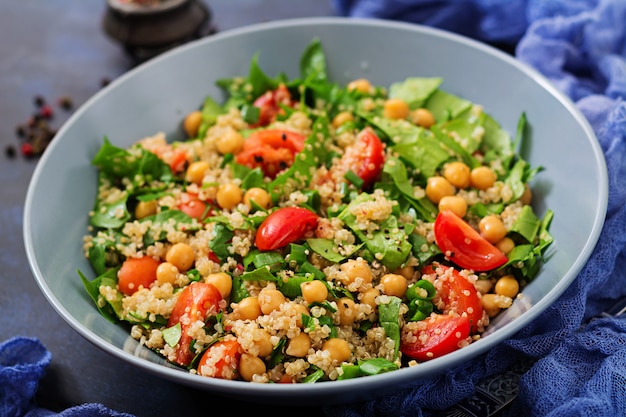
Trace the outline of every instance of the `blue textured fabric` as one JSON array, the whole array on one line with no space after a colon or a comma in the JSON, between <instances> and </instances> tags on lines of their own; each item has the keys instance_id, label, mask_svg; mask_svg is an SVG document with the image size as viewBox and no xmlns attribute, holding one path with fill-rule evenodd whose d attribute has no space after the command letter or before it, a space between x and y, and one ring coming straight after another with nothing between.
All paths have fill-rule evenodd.
<instances>
[{"instance_id":1,"label":"blue textured fabric","mask_svg":"<svg viewBox=\"0 0 626 417\"><path fill-rule=\"evenodd\" d=\"M133 417L130 415L112 410L100 404L84 404L69 408L58 413L37 406L34 400L39 383L51 361L51 354L38 339L25 337L14 337L0 344L0 417Z\"/></svg>"},{"instance_id":2,"label":"blue textured fabric","mask_svg":"<svg viewBox=\"0 0 626 417\"><path fill-rule=\"evenodd\" d=\"M609 197L606 221L598 243L585 267L568 290L536 320L512 338L480 357L440 377L380 400L327 409L328 416L431 415L431 410L444 409L472 393L476 382L482 378L505 371L516 362L530 359L538 362L522 376L520 392L512 407L505 411L504 416L626 416L626 317L596 319L584 326L589 319L599 314L616 299L626 294L626 102L626 2L622 0L551 0L505 1L335 0L336 10L346 16L402 20L442 28L496 45L514 42L515 56L539 71L574 101L593 127L605 155L609 178ZM466 23L470 10L476 22Z\"/></svg>"}]
</instances>

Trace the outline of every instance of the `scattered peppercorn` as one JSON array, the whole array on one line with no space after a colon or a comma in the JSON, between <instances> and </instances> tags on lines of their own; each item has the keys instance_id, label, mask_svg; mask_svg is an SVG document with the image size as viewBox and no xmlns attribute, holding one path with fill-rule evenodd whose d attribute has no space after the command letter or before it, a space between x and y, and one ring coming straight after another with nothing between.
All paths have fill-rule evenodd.
<instances>
[{"instance_id":1,"label":"scattered peppercorn","mask_svg":"<svg viewBox=\"0 0 626 417\"><path fill-rule=\"evenodd\" d=\"M39 95L36 95L34 98L34 102L36 107L40 107L44 105L45 104L45 100L43 96Z\"/></svg>"},{"instance_id":2,"label":"scattered peppercorn","mask_svg":"<svg viewBox=\"0 0 626 417\"><path fill-rule=\"evenodd\" d=\"M12 145L8 145L5 149L5 155L9 158L11 159L15 157L16 153L15 147Z\"/></svg>"},{"instance_id":3,"label":"scattered peppercorn","mask_svg":"<svg viewBox=\"0 0 626 417\"><path fill-rule=\"evenodd\" d=\"M72 99L68 96L61 96L57 101L58 106L64 110L68 111L72 109L73 107L73 103Z\"/></svg>"},{"instance_id":4,"label":"scattered peppercorn","mask_svg":"<svg viewBox=\"0 0 626 417\"><path fill-rule=\"evenodd\" d=\"M35 107L35 111L28 118L25 122L16 126L15 133L20 143L19 147L19 151L24 158L32 158L42 154L55 136L58 131L49 124L55 118L55 112L53 107L46 99L43 95L38 94L33 97L33 103ZM68 112L73 109L74 105L72 98L66 94L58 98L55 103L58 108ZM5 149L5 155L9 158L14 158L17 153L16 147L9 145ZM102 88L107 86L110 82L109 78L103 77L100 82Z\"/></svg>"}]
</instances>

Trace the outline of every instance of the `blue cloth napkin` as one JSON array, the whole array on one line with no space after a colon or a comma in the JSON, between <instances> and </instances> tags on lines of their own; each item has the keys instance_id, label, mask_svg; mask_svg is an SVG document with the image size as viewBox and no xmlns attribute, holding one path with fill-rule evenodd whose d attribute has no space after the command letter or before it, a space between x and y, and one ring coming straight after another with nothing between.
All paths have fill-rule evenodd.
<instances>
[{"instance_id":1,"label":"blue cloth napkin","mask_svg":"<svg viewBox=\"0 0 626 417\"><path fill-rule=\"evenodd\" d=\"M51 361L51 354L38 339L18 336L7 340L0 344L0 417L133 417L130 415L112 410L100 404L92 403L82 404L66 409L59 413L37 406L34 400L39 383Z\"/></svg>"},{"instance_id":2,"label":"blue cloth napkin","mask_svg":"<svg viewBox=\"0 0 626 417\"><path fill-rule=\"evenodd\" d=\"M626 0L454 0L444 1L422 0L332 0L339 15L400 20L442 28L514 51L516 57L540 71L573 100L592 125L606 158L609 177L609 197L606 222L598 243L588 262L570 288L536 320L512 338L479 357L442 376L381 399L324 409L327 416L428 416L469 396L480 379L503 372L516 362L531 359L537 362L521 379L520 394L503 416L611 416L626 415L626 317L597 319L583 326L590 318L598 315L614 300L626 294L626 102ZM17 337L0 344L0 416L48 417L98 416L133 417L96 404L83 404L57 413L36 407L33 401L39 382L52 357L37 339Z\"/></svg>"},{"instance_id":3,"label":"blue cloth napkin","mask_svg":"<svg viewBox=\"0 0 626 417\"><path fill-rule=\"evenodd\" d=\"M344 16L401 20L442 28L502 47L511 46L517 58L538 70L574 101L593 127L605 155L609 178L609 197L606 220L598 243L585 267L567 291L536 320L512 338L480 357L440 377L379 400L326 409L328 416L429 415L454 404L471 394L480 379L503 372L516 362L530 359L538 361L521 379L520 393L512 406L504 412L506 416L626 416L626 317L597 319L584 326L589 319L598 315L626 292L626 102L626 1L622 0L480 0L448 1L408 0L334 0L335 8Z\"/></svg>"}]
</instances>

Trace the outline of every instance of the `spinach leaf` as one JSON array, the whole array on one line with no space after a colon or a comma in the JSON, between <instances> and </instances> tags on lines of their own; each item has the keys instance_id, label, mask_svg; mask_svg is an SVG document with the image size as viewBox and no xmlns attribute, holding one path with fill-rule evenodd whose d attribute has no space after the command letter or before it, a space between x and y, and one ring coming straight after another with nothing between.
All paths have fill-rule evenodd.
<instances>
[{"instance_id":1,"label":"spinach leaf","mask_svg":"<svg viewBox=\"0 0 626 417\"><path fill-rule=\"evenodd\" d=\"M424 105L433 115L436 121L439 123L456 117L470 108L473 104L468 100L464 99L440 89L437 89L428 99Z\"/></svg>"},{"instance_id":2,"label":"spinach leaf","mask_svg":"<svg viewBox=\"0 0 626 417\"><path fill-rule=\"evenodd\" d=\"M381 325L385 331L386 336L394 341L395 345L394 352L394 359L397 358L400 344L400 326L399 322L401 299L397 297L388 297L388 303L383 303L378 305L379 313L379 320Z\"/></svg>"},{"instance_id":3,"label":"spinach leaf","mask_svg":"<svg viewBox=\"0 0 626 417\"><path fill-rule=\"evenodd\" d=\"M328 80L326 70L326 58L319 38L315 38L307 47L301 56L300 63L300 72L305 84L316 83L327 83Z\"/></svg>"},{"instance_id":4,"label":"spinach leaf","mask_svg":"<svg viewBox=\"0 0 626 417\"><path fill-rule=\"evenodd\" d=\"M357 198L346 207L339 217L345 223L376 258L382 263L390 269L393 270L401 266L408 256L411 250L411 245L408 240L407 235L407 231L399 225L396 217L391 215L379 223L379 229L372 232L365 232L360 228L355 216L351 212L352 208L364 202L374 200L369 194L360 194Z\"/></svg>"},{"instance_id":5,"label":"spinach leaf","mask_svg":"<svg viewBox=\"0 0 626 417\"><path fill-rule=\"evenodd\" d=\"M431 95L436 91L443 81L443 78L426 78L412 77L400 82L391 84L389 88L389 97L403 100L408 104L410 109L421 108Z\"/></svg>"},{"instance_id":6,"label":"spinach leaf","mask_svg":"<svg viewBox=\"0 0 626 417\"><path fill-rule=\"evenodd\" d=\"M136 152L131 152L115 146L105 137L102 145L98 152L92 161L92 164L109 177L117 179L128 178L135 183L137 178L144 179L148 181L157 180L164 182L169 182L173 180L173 175L170 167L154 154L136 145L135 146Z\"/></svg>"},{"instance_id":7,"label":"spinach leaf","mask_svg":"<svg viewBox=\"0 0 626 417\"><path fill-rule=\"evenodd\" d=\"M79 269L77 272L87 292L94 302L101 315L109 321L113 323L118 323L121 319L123 309L122 306L122 295L118 292L116 299L112 301L104 300L100 293L100 286L105 285L115 289L117 281L117 269L111 269L97 277L90 282L83 273ZM102 298L105 302L104 303L100 302Z\"/></svg>"},{"instance_id":8,"label":"spinach leaf","mask_svg":"<svg viewBox=\"0 0 626 417\"><path fill-rule=\"evenodd\" d=\"M221 261L226 260L229 256L233 256L229 250L229 245L235 233L230 230L224 225L220 223L214 223L212 237L209 242L209 247Z\"/></svg>"}]
</instances>

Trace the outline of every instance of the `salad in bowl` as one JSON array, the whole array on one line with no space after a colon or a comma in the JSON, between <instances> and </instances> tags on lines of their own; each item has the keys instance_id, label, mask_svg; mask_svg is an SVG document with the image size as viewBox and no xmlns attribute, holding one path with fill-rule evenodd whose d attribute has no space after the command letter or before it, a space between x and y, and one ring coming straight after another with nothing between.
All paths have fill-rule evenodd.
<instances>
[{"instance_id":1,"label":"salad in bowl","mask_svg":"<svg viewBox=\"0 0 626 417\"><path fill-rule=\"evenodd\" d=\"M341 86L328 78L323 44L314 38L300 56L300 78L266 74L253 55L248 74L216 81L228 98L221 102L210 96L180 122L188 139L169 143L163 133L139 139L129 148L117 148L106 138L92 162L98 171L98 190L83 250L94 271L79 271L83 284L102 316L128 327L130 335L177 366L202 376L262 383L308 383L348 379L384 373L446 355L478 340L493 318L523 295L524 286L536 276L553 239L548 229L554 213L548 209L541 218L533 210L530 182L543 168L530 166L517 152L526 124L523 112L513 137L479 105L441 89L443 78L415 76L381 87L362 77Z\"/></svg>"}]
</instances>

